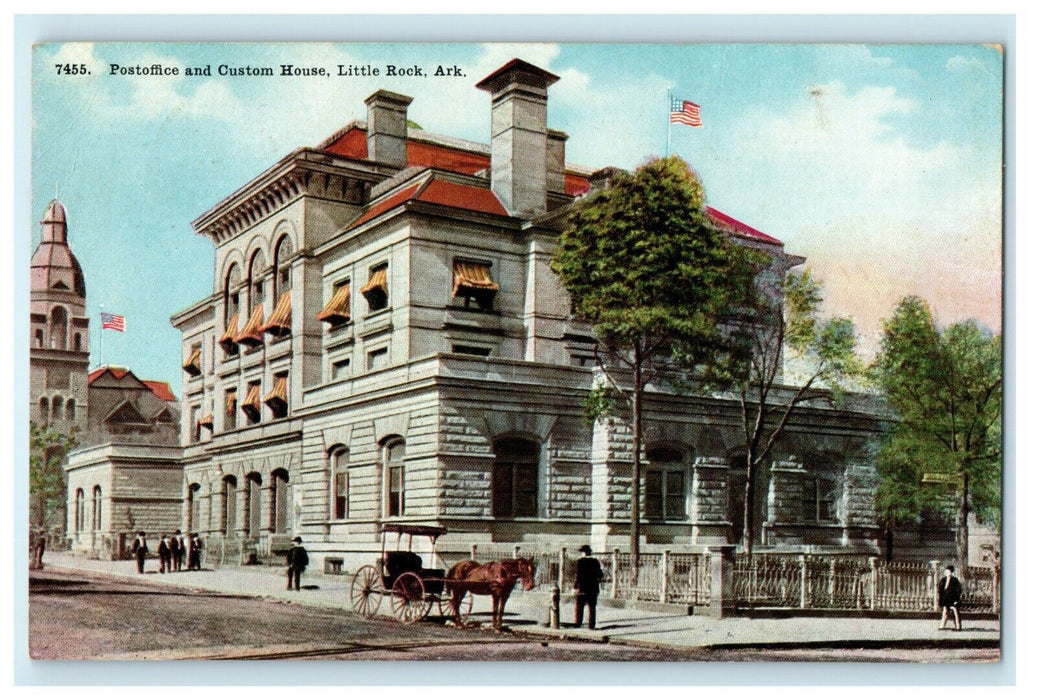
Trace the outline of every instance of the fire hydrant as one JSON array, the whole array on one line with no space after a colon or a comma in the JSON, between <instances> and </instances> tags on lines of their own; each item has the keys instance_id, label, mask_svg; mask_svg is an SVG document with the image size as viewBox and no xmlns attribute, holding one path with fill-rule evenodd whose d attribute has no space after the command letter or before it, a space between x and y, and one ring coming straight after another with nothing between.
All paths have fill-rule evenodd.
<instances>
[{"instance_id":1,"label":"fire hydrant","mask_svg":"<svg viewBox=\"0 0 1037 700\"><path fill-rule=\"evenodd\" d=\"M552 629L558 629L560 625L560 591L559 587L556 583L552 588L551 603L549 618L549 624Z\"/></svg>"}]
</instances>

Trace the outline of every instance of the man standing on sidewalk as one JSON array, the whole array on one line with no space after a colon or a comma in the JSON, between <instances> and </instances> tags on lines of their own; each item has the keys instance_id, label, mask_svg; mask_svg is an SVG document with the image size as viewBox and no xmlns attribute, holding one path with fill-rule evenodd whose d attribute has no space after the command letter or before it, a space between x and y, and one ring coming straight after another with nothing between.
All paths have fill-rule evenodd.
<instances>
[{"instance_id":1,"label":"man standing on sidewalk","mask_svg":"<svg viewBox=\"0 0 1037 700\"><path fill-rule=\"evenodd\" d=\"M948 565L945 570L944 575L939 584L939 601L942 612L940 630L945 629L950 614L953 614L954 622L954 629L959 631L962 629L959 611L959 606L962 595L962 586L959 579L954 574L954 566Z\"/></svg>"},{"instance_id":2,"label":"man standing on sidewalk","mask_svg":"<svg viewBox=\"0 0 1037 700\"><path fill-rule=\"evenodd\" d=\"M599 561L591 555L592 551L589 545L584 544L579 551L584 555L577 563L575 583L576 598L575 619L575 628L581 627L583 619L583 609L586 604L588 608L588 628L594 630L596 625L596 604L599 592L599 586L604 574Z\"/></svg>"},{"instance_id":3,"label":"man standing on sidewalk","mask_svg":"<svg viewBox=\"0 0 1037 700\"><path fill-rule=\"evenodd\" d=\"M180 530L177 530L175 534L170 538L170 554L171 560L170 571L180 571L182 564L183 539Z\"/></svg>"},{"instance_id":4,"label":"man standing on sidewalk","mask_svg":"<svg viewBox=\"0 0 1037 700\"><path fill-rule=\"evenodd\" d=\"M145 534L143 531L140 531L132 546L132 552L136 559L138 573L143 574L145 561L148 551Z\"/></svg>"},{"instance_id":5,"label":"man standing on sidewalk","mask_svg":"<svg viewBox=\"0 0 1037 700\"><path fill-rule=\"evenodd\" d=\"M294 545L288 552L286 559L287 567L287 590L292 590L293 581L294 579L294 588L296 591L300 590L300 578L301 574L306 568L308 564L308 555L301 543L301 537L294 537Z\"/></svg>"}]
</instances>

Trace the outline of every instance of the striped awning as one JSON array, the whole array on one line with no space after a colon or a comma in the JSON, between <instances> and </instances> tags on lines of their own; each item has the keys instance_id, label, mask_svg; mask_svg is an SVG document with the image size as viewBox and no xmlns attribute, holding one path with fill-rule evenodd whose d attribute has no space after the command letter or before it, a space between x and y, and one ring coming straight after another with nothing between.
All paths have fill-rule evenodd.
<instances>
[{"instance_id":1,"label":"striped awning","mask_svg":"<svg viewBox=\"0 0 1037 700\"><path fill-rule=\"evenodd\" d=\"M261 328L263 324L263 306L260 304L255 307L249 320L240 333L233 340L239 344L254 345L261 345L264 341Z\"/></svg>"},{"instance_id":2,"label":"striped awning","mask_svg":"<svg viewBox=\"0 0 1037 700\"><path fill-rule=\"evenodd\" d=\"M218 341L220 346L229 351L236 347L235 337L237 333L239 319L239 315L235 314L228 321L226 325L225 332Z\"/></svg>"},{"instance_id":3,"label":"striped awning","mask_svg":"<svg viewBox=\"0 0 1037 700\"><path fill-rule=\"evenodd\" d=\"M214 423L214 417L212 413L210 413L200 418L197 424L201 427L212 428Z\"/></svg>"},{"instance_id":4,"label":"striped awning","mask_svg":"<svg viewBox=\"0 0 1037 700\"><path fill-rule=\"evenodd\" d=\"M182 366L183 370L192 376L196 376L200 375L202 371L201 366L201 356L202 352L200 348L196 348L192 353L187 361Z\"/></svg>"},{"instance_id":5,"label":"striped awning","mask_svg":"<svg viewBox=\"0 0 1037 700\"><path fill-rule=\"evenodd\" d=\"M333 323L344 323L350 320L350 314L351 284L344 284L337 288L332 298L329 302L317 315L317 320Z\"/></svg>"},{"instance_id":6,"label":"striped awning","mask_svg":"<svg viewBox=\"0 0 1037 700\"><path fill-rule=\"evenodd\" d=\"M280 296L273 312L265 324L260 328L260 332L268 332L276 336L283 336L291 333L291 296L290 291L286 291Z\"/></svg>"},{"instance_id":7,"label":"striped awning","mask_svg":"<svg viewBox=\"0 0 1037 700\"><path fill-rule=\"evenodd\" d=\"M367 298L372 292L379 292L388 295L387 280L387 266L383 266L373 270L367 284L359 290Z\"/></svg>"},{"instance_id":8,"label":"striped awning","mask_svg":"<svg viewBox=\"0 0 1037 700\"><path fill-rule=\"evenodd\" d=\"M257 413L261 410L260 401L260 386L257 384L253 384L249 389L244 401L242 402L241 407L242 410L247 413L252 412Z\"/></svg>"},{"instance_id":9,"label":"striped awning","mask_svg":"<svg viewBox=\"0 0 1037 700\"><path fill-rule=\"evenodd\" d=\"M269 404L281 403L282 404L287 404L287 377L278 377L275 382L273 389L264 397L263 402Z\"/></svg>"},{"instance_id":10,"label":"striped awning","mask_svg":"<svg viewBox=\"0 0 1037 700\"><path fill-rule=\"evenodd\" d=\"M494 282L490 275L490 265L485 263L455 261L453 265L453 296L463 296L475 293L492 293L499 290L499 285Z\"/></svg>"}]
</instances>

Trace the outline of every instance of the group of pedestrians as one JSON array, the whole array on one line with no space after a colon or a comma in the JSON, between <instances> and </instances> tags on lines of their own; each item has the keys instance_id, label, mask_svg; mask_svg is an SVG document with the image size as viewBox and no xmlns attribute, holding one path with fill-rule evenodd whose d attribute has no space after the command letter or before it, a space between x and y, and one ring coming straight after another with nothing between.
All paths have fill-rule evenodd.
<instances>
[{"instance_id":1,"label":"group of pedestrians","mask_svg":"<svg viewBox=\"0 0 1037 700\"><path fill-rule=\"evenodd\" d=\"M186 539L180 530L176 530L173 536L162 535L158 544L159 573L178 572L183 570L185 559L187 560L187 570L201 570L201 555L204 546L198 533L193 533ZM143 574L146 556L150 553L145 532L140 531L132 545L132 552L136 560L138 573Z\"/></svg>"}]
</instances>

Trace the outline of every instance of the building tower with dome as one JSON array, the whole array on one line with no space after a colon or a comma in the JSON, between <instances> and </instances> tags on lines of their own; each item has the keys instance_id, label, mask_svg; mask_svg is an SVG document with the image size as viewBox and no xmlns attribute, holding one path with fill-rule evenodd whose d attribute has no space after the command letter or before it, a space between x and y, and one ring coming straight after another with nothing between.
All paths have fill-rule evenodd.
<instances>
[{"instance_id":1,"label":"building tower with dome","mask_svg":"<svg viewBox=\"0 0 1037 700\"><path fill-rule=\"evenodd\" d=\"M30 419L41 425L47 425L67 434L75 425L80 431L86 428L88 411L89 319L86 313L86 288L83 272L68 243L66 212L61 202L56 199L49 203L41 222L41 239L31 259L30 300Z\"/></svg>"}]
</instances>

